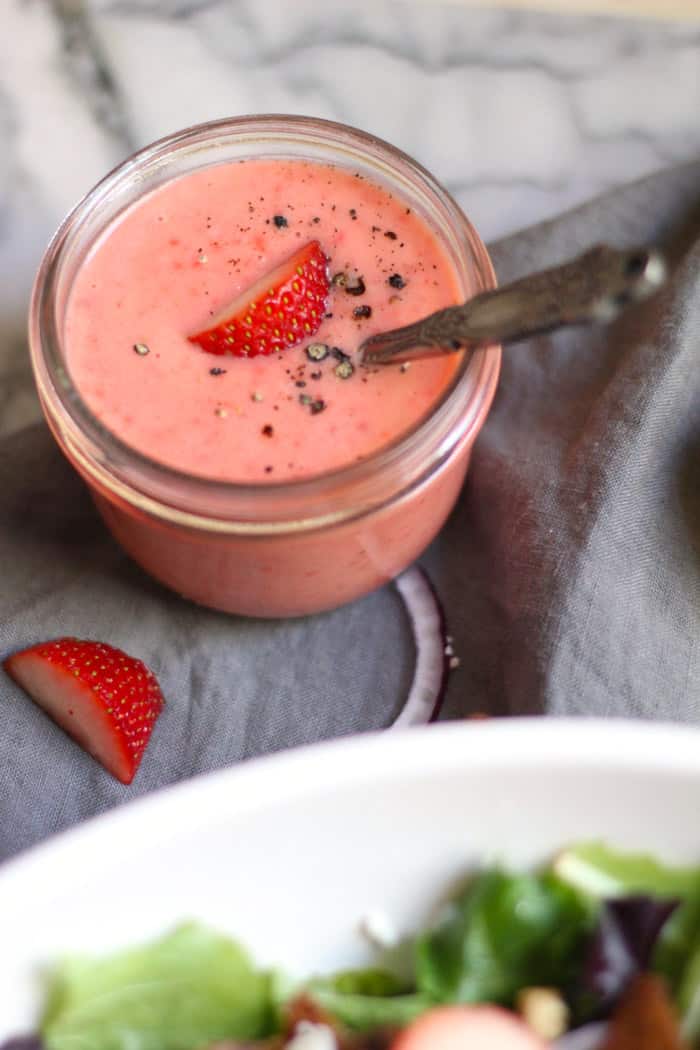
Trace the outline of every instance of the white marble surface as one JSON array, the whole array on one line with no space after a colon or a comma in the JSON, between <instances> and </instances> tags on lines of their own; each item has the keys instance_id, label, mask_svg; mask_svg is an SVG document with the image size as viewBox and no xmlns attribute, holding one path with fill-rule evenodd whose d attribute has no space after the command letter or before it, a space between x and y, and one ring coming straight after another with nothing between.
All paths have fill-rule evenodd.
<instances>
[{"instance_id":1,"label":"white marble surface","mask_svg":"<svg viewBox=\"0 0 700 1050\"><path fill-rule=\"evenodd\" d=\"M0 433L13 431L39 415L27 364L24 328L29 287L44 244L65 211L111 166L148 141L187 124L231 114L272 111L313 114L359 125L394 142L426 164L454 193L488 240L556 213L604 189L700 153L700 22L668 23L486 9L413 0L23 0L0 0L0 337Z\"/></svg>"}]
</instances>

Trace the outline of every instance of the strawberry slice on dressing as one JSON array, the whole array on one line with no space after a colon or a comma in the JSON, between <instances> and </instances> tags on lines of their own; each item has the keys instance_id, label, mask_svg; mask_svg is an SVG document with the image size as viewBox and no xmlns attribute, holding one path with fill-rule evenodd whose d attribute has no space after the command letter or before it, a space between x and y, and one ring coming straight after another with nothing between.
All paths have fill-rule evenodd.
<instances>
[{"instance_id":1,"label":"strawberry slice on dressing","mask_svg":"<svg viewBox=\"0 0 700 1050\"><path fill-rule=\"evenodd\" d=\"M320 326L326 309L329 291L328 261L317 239L307 244L237 297L217 314L204 329L187 338L210 354L252 357L283 351L314 335Z\"/></svg>"}]
</instances>

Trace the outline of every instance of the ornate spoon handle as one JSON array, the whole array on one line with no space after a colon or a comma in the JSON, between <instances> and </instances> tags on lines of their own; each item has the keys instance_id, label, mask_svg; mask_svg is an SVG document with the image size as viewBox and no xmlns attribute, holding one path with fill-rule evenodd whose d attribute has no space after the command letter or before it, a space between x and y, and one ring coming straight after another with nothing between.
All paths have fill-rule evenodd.
<instances>
[{"instance_id":1,"label":"ornate spoon handle","mask_svg":"<svg viewBox=\"0 0 700 1050\"><path fill-rule=\"evenodd\" d=\"M368 338L360 347L363 362L369 364L388 364L496 344L514 343L533 335L569 325L610 322L629 305L647 298L659 289L665 281L667 270L663 256L653 247L623 252L606 245L597 245L578 257L559 266L530 275L502 288L480 294L463 304L436 312L413 324Z\"/></svg>"}]
</instances>

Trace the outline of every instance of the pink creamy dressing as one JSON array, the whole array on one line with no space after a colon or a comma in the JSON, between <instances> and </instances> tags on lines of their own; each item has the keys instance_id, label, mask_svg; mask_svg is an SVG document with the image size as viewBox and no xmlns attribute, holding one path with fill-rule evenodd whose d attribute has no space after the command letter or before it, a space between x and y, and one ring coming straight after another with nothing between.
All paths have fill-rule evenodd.
<instances>
[{"instance_id":1,"label":"pink creamy dressing","mask_svg":"<svg viewBox=\"0 0 700 1050\"><path fill-rule=\"evenodd\" d=\"M304 352L309 342L325 342L354 356L361 338L406 323L459 300L458 277L428 224L386 188L347 169L298 160L257 159L206 168L170 182L135 205L108 230L80 270L69 300L65 331L68 368L79 391L97 417L128 444L155 459L186 472L231 481L278 481L326 472L368 456L415 425L434 405L454 377L459 355L379 369L357 368L349 380L336 377L333 357L316 364ZM216 312L311 239L318 239L330 261L330 273L358 270L367 286L364 296L353 296L334 286L331 292L327 316L314 338L271 358L213 357L188 341ZM304 394L325 406L315 413L300 400ZM354 320L354 309L371 306L370 319ZM398 273L406 286L394 288L388 279ZM144 344L150 352L138 355L133 345ZM274 216L283 216L288 225L275 225Z\"/></svg>"}]
</instances>

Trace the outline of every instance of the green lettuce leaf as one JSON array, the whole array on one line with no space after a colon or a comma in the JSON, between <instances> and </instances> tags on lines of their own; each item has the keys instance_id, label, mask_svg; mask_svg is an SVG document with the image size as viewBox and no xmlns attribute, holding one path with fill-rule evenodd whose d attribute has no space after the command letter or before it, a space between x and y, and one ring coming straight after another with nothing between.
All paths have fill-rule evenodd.
<instances>
[{"instance_id":1,"label":"green lettuce leaf","mask_svg":"<svg viewBox=\"0 0 700 1050\"><path fill-rule=\"evenodd\" d=\"M599 899L640 894L665 898L684 899L690 895L695 895L700 887L700 867L671 867L661 863L649 855L640 853L625 853L613 850L601 843L589 842L569 848L561 852L554 861L553 870L562 881L584 893Z\"/></svg>"},{"instance_id":2,"label":"green lettuce leaf","mask_svg":"<svg viewBox=\"0 0 700 1050\"><path fill-rule=\"evenodd\" d=\"M678 985L676 997L678 1006L682 1019L682 1034L689 1043L697 1045L700 1040L700 947L696 947L687 962Z\"/></svg>"},{"instance_id":3,"label":"green lettuce leaf","mask_svg":"<svg viewBox=\"0 0 700 1050\"><path fill-rule=\"evenodd\" d=\"M375 968L366 968L341 971L326 978L319 978L312 982L310 987L323 987L343 994L376 997L391 997L403 994L412 990L410 984L393 973L385 969Z\"/></svg>"},{"instance_id":4,"label":"green lettuce leaf","mask_svg":"<svg viewBox=\"0 0 700 1050\"><path fill-rule=\"evenodd\" d=\"M327 978L316 978L306 984L305 991L325 1010L350 1028L364 1030L379 1026L402 1026L407 1024L431 1005L425 998L414 994L411 985L385 969L367 968L339 972Z\"/></svg>"},{"instance_id":5,"label":"green lettuce leaf","mask_svg":"<svg viewBox=\"0 0 700 1050\"><path fill-rule=\"evenodd\" d=\"M679 992L692 956L700 946L700 882L694 892L685 898L666 923L660 936L653 960L654 968L665 977L671 988Z\"/></svg>"},{"instance_id":6,"label":"green lettuce leaf","mask_svg":"<svg viewBox=\"0 0 700 1050\"><path fill-rule=\"evenodd\" d=\"M653 958L653 968L665 977L672 992L683 1021L683 1033L688 1042L697 1043L700 1038L700 883L692 893L688 894L664 926Z\"/></svg>"},{"instance_id":7,"label":"green lettuce leaf","mask_svg":"<svg viewBox=\"0 0 700 1050\"><path fill-rule=\"evenodd\" d=\"M246 953L233 941L196 924L186 924L154 943L102 959L68 959L57 970L41 1028L47 1050L196 1050L207 1042L225 1038L250 1039L264 1035L268 1031L270 1016L268 977L254 969Z\"/></svg>"},{"instance_id":8,"label":"green lettuce leaf","mask_svg":"<svg viewBox=\"0 0 700 1050\"><path fill-rule=\"evenodd\" d=\"M490 870L478 875L446 910L438 925L417 941L416 975L418 992L430 999L441 1002L476 1002L487 1001L511 1005L522 986L544 985L567 988L578 969L594 912L574 889L564 884L551 873L516 875L497 870Z\"/></svg>"},{"instance_id":9,"label":"green lettuce leaf","mask_svg":"<svg viewBox=\"0 0 700 1050\"><path fill-rule=\"evenodd\" d=\"M313 1000L333 1017L352 1029L361 1030L387 1026L403 1027L433 1005L425 996L411 993L385 996L340 991L324 982L312 982L305 988Z\"/></svg>"}]
</instances>

